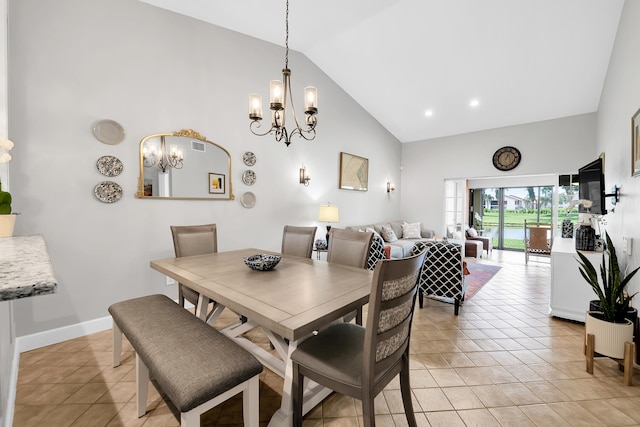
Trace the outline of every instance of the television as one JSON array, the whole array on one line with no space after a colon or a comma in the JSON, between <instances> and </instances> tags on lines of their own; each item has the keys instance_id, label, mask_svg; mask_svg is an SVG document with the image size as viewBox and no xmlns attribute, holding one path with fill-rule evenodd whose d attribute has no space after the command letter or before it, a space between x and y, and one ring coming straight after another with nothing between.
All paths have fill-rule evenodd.
<instances>
[{"instance_id":1,"label":"television","mask_svg":"<svg viewBox=\"0 0 640 427\"><path fill-rule=\"evenodd\" d=\"M591 200L593 205L589 209L580 204L579 208L579 212L584 213L589 213L602 215L606 214L605 200L604 177L602 159L599 158L594 161L586 165L579 169L579 198Z\"/></svg>"}]
</instances>

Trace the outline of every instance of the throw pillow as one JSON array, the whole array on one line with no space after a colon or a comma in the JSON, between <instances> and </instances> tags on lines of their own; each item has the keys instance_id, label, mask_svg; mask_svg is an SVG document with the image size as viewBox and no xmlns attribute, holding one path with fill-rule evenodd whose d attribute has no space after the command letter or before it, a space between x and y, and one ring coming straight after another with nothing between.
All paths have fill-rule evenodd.
<instances>
[{"instance_id":1,"label":"throw pillow","mask_svg":"<svg viewBox=\"0 0 640 427\"><path fill-rule=\"evenodd\" d=\"M374 236L378 236L378 237L382 238L382 237L374 228L368 227L364 230L367 232L370 232L374 234Z\"/></svg>"},{"instance_id":2,"label":"throw pillow","mask_svg":"<svg viewBox=\"0 0 640 427\"><path fill-rule=\"evenodd\" d=\"M396 235L392 228L384 226L381 229L381 235L385 241L390 243L398 240Z\"/></svg>"},{"instance_id":3,"label":"throw pillow","mask_svg":"<svg viewBox=\"0 0 640 427\"><path fill-rule=\"evenodd\" d=\"M469 228L467 231L467 235L470 237L477 237L478 235L477 230L476 230L473 228Z\"/></svg>"},{"instance_id":4,"label":"throw pillow","mask_svg":"<svg viewBox=\"0 0 640 427\"><path fill-rule=\"evenodd\" d=\"M402 226L403 237L409 239L420 239L421 237L420 228L421 230L420 223L404 223Z\"/></svg>"}]
</instances>

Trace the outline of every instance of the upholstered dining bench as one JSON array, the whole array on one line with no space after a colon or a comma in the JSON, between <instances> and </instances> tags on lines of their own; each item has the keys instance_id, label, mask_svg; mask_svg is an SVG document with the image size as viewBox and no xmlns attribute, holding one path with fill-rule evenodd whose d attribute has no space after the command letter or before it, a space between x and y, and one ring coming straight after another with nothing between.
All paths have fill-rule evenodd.
<instances>
[{"instance_id":1,"label":"upholstered dining bench","mask_svg":"<svg viewBox=\"0 0 640 427\"><path fill-rule=\"evenodd\" d=\"M259 426L259 375L264 368L254 356L231 339L193 315L164 295L150 295L115 303L108 308L113 320L114 366L119 366L123 334L127 337L136 354L137 409L139 418L145 414L150 372L154 379L181 413L181 427L199 426L201 414L243 391L243 413L245 426Z\"/></svg>"}]
</instances>

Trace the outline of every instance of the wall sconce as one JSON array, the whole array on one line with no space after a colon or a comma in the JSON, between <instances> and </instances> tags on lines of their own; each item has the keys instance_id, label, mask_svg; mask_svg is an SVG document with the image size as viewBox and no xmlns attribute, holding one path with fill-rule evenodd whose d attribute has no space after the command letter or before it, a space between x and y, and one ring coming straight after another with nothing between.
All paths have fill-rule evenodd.
<instances>
[{"instance_id":1,"label":"wall sconce","mask_svg":"<svg viewBox=\"0 0 640 427\"><path fill-rule=\"evenodd\" d=\"M301 166L299 173L300 173L300 177L299 182L305 186L305 187L309 186L309 182L311 178L309 176L306 170L305 164Z\"/></svg>"},{"instance_id":2,"label":"wall sconce","mask_svg":"<svg viewBox=\"0 0 640 427\"><path fill-rule=\"evenodd\" d=\"M393 183L392 183L389 179L386 184L387 193L392 194L396 193L395 192L395 187Z\"/></svg>"}]
</instances>

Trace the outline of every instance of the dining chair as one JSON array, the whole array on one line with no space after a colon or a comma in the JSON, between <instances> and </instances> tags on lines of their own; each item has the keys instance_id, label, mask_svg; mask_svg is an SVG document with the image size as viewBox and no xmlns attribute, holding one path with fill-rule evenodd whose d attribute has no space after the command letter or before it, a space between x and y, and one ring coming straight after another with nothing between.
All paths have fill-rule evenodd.
<instances>
[{"instance_id":1,"label":"dining chair","mask_svg":"<svg viewBox=\"0 0 640 427\"><path fill-rule=\"evenodd\" d=\"M552 223L527 222L525 219L524 224L525 264L528 264L530 255L539 256L545 256L550 258L553 242Z\"/></svg>"},{"instance_id":2,"label":"dining chair","mask_svg":"<svg viewBox=\"0 0 640 427\"><path fill-rule=\"evenodd\" d=\"M383 260L377 263L373 276L366 327L350 323L337 323L302 342L291 355L293 372L292 396L294 427L302 426L304 379L311 380L342 394L361 400L364 426L375 426L374 409L374 400L387 384L399 374L401 393L408 426L416 427L411 396L409 362L409 343L419 276L425 257L425 251L407 258Z\"/></svg>"},{"instance_id":3,"label":"dining chair","mask_svg":"<svg viewBox=\"0 0 640 427\"><path fill-rule=\"evenodd\" d=\"M327 261L349 266L362 268L366 268L366 264L370 246L373 237L373 233L347 230L334 228L332 227L329 234Z\"/></svg>"},{"instance_id":4,"label":"dining chair","mask_svg":"<svg viewBox=\"0 0 640 427\"><path fill-rule=\"evenodd\" d=\"M327 261L339 264L361 268L367 268L367 261L373 237L373 233L369 232L353 231L342 229L338 229L332 227L329 234ZM355 311L350 313L344 317L344 321L347 322L355 318L358 325L362 325L362 306Z\"/></svg>"},{"instance_id":5,"label":"dining chair","mask_svg":"<svg viewBox=\"0 0 640 427\"><path fill-rule=\"evenodd\" d=\"M317 229L317 227L301 227L288 225L284 225L281 253L284 255L292 255L307 258L311 258L312 254L314 241Z\"/></svg>"},{"instance_id":6,"label":"dining chair","mask_svg":"<svg viewBox=\"0 0 640 427\"><path fill-rule=\"evenodd\" d=\"M170 226L173 239L175 255L177 258L182 257L207 254L212 253L217 253L217 229L216 224L207 224L204 225ZM179 291L178 298L179 305L184 306L186 300L197 307L199 293L179 283L178 286ZM207 300L207 305L211 300Z\"/></svg>"}]
</instances>

